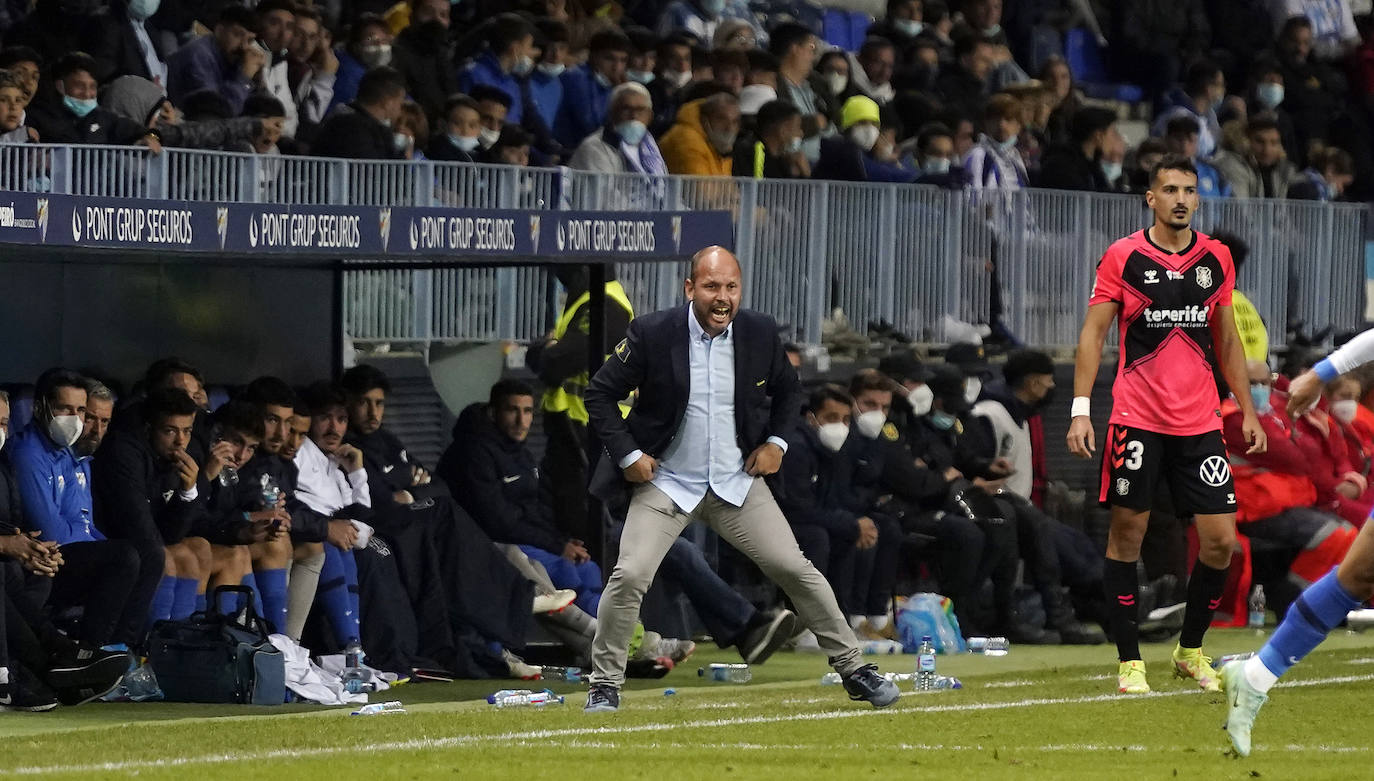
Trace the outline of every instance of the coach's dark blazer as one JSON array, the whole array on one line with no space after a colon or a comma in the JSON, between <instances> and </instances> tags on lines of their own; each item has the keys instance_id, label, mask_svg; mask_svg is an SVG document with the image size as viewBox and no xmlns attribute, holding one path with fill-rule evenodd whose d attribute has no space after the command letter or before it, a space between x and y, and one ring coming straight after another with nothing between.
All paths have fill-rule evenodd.
<instances>
[{"instance_id":1,"label":"coach's dark blazer","mask_svg":"<svg viewBox=\"0 0 1374 781\"><path fill-rule=\"evenodd\" d=\"M620 500L628 487L618 463L636 449L659 459L667 451L683 420L690 391L688 305L639 317L631 322L626 336L591 381L584 395L590 422L604 449L592 481L591 493L609 502ZM772 436L785 437L798 418L802 397L800 382L784 351L775 320L761 313L741 308L731 326L734 341L736 442L745 457ZM629 417L622 418L618 403L638 387L639 393Z\"/></svg>"}]
</instances>

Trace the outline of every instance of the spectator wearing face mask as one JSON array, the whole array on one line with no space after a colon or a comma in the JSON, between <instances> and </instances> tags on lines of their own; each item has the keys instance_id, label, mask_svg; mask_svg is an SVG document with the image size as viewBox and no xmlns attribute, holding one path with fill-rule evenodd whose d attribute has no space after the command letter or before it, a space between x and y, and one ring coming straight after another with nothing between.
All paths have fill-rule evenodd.
<instances>
[{"instance_id":1,"label":"spectator wearing face mask","mask_svg":"<svg viewBox=\"0 0 1374 781\"><path fill-rule=\"evenodd\" d=\"M52 72L57 95L60 101L57 106L33 107L29 112L31 122L45 142L64 144L101 144L124 145L135 144L147 146L155 152L160 152L161 146L156 133L145 124L124 118L99 107L97 99L97 84L92 74L94 62L88 55L78 52L65 57L57 63Z\"/></svg>"},{"instance_id":2,"label":"spectator wearing face mask","mask_svg":"<svg viewBox=\"0 0 1374 781\"><path fill-rule=\"evenodd\" d=\"M443 114L442 133L433 136L427 149L429 160L475 163L479 154L480 134L482 127L479 107L475 101L465 95L456 95L447 101Z\"/></svg>"},{"instance_id":3,"label":"spectator wearing face mask","mask_svg":"<svg viewBox=\"0 0 1374 781\"><path fill-rule=\"evenodd\" d=\"M335 110L321 127L317 140L311 151L314 156L380 160L401 159L404 150L398 144L398 138L391 126L399 116L406 92L404 80L398 72L390 68L377 68L367 73L359 85L356 100L346 106Z\"/></svg>"},{"instance_id":4,"label":"spectator wearing face mask","mask_svg":"<svg viewBox=\"0 0 1374 781\"><path fill-rule=\"evenodd\" d=\"M703 176L731 176L731 157L740 126L740 102L730 93L720 93L705 99L688 103L678 112L676 125L660 138L659 145L669 172L673 174Z\"/></svg>"},{"instance_id":5,"label":"spectator wearing face mask","mask_svg":"<svg viewBox=\"0 0 1374 781\"><path fill-rule=\"evenodd\" d=\"M1286 103L1286 91L1282 71L1275 60L1266 58L1256 63L1251 73L1249 93L1246 116L1251 119L1273 119L1279 130L1283 149L1297 149L1297 139L1293 118Z\"/></svg>"},{"instance_id":6,"label":"spectator wearing face mask","mask_svg":"<svg viewBox=\"0 0 1374 781\"><path fill-rule=\"evenodd\" d=\"M899 63L905 65L913 64L915 57L914 51L918 39L924 33L928 40L932 37L932 33L926 31L923 0L887 0L886 11L882 20L869 26L867 36L879 36L891 42L897 49Z\"/></svg>"},{"instance_id":7,"label":"spectator wearing face mask","mask_svg":"<svg viewBox=\"0 0 1374 781\"><path fill-rule=\"evenodd\" d=\"M583 140L571 158L569 165L573 169L606 173L626 173L637 172L652 176L667 174L667 168L662 155L655 141L647 132L647 123L652 117L652 107L647 89L637 83L629 82L618 86L611 94L608 115L603 127Z\"/></svg>"},{"instance_id":8,"label":"spectator wearing face mask","mask_svg":"<svg viewBox=\"0 0 1374 781\"><path fill-rule=\"evenodd\" d=\"M802 126L800 110L789 103L773 99L758 109L752 134L738 141L732 160L732 172L734 176L768 179L810 178L810 166L801 150Z\"/></svg>"},{"instance_id":9,"label":"spectator wearing face mask","mask_svg":"<svg viewBox=\"0 0 1374 781\"><path fill-rule=\"evenodd\" d=\"M522 117L521 81L530 75L534 68L534 26L528 21L516 14L500 14L492 21L488 38L488 50L464 70L459 83L460 90L479 99L473 89L479 85L491 87L507 95L508 109L504 121L520 125ZM494 131L499 135L499 124Z\"/></svg>"},{"instance_id":10,"label":"spectator wearing face mask","mask_svg":"<svg viewBox=\"0 0 1374 781\"><path fill-rule=\"evenodd\" d=\"M508 94L497 88L487 85L475 85L469 94L478 106L481 126L479 132L479 147L484 152L490 149L497 141L504 126L508 122L513 105Z\"/></svg>"},{"instance_id":11,"label":"spectator wearing face mask","mask_svg":"<svg viewBox=\"0 0 1374 781\"><path fill-rule=\"evenodd\" d=\"M159 10L161 0L113 0L109 6L108 15L101 23L87 27L83 36L83 47L97 61L96 79L103 84L121 76L132 75L148 79L165 89L167 85L167 67L145 23Z\"/></svg>"},{"instance_id":12,"label":"spectator wearing face mask","mask_svg":"<svg viewBox=\"0 0 1374 781\"><path fill-rule=\"evenodd\" d=\"M1215 168L1225 180L1234 196L1240 198L1285 198L1293 183L1299 180L1299 170L1285 155L1279 128L1274 119L1262 115L1250 120L1246 128L1248 154L1223 152L1214 159ZM1202 185L1200 169L1200 190Z\"/></svg>"},{"instance_id":13,"label":"spectator wearing face mask","mask_svg":"<svg viewBox=\"0 0 1374 781\"><path fill-rule=\"evenodd\" d=\"M526 84L529 105L537 114L545 127L553 128L563 100L562 74L566 69L566 62L568 58L569 32L565 24L548 20L540 20L537 24L539 33L544 41L540 59L532 71Z\"/></svg>"},{"instance_id":14,"label":"spectator wearing face mask","mask_svg":"<svg viewBox=\"0 0 1374 781\"><path fill-rule=\"evenodd\" d=\"M214 89L228 102L232 111L237 114L269 60L270 54L255 41L258 20L254 13L241 6L228 5L221 11L212 35L201 37L184 46L168 58L168 96L176 103L200 89Z\"/></svg>"},{"instance_id":15,"label":"spectator wearing face mask","mask_svg":"<svg viewBox=\"0 0 1374 781\"><path fill-rule=\"evenodd\" d=\"M1106 192L1120 175L1119 167L1110 171L1114 175L1109 178L1103 159L1107 147L1120 138L1114 113L1106 109L1093 107L1080 110L1070 121L1071 131L1069 145L1052 147L1041 162L1039 187L1052 189Z\"/></svg>"},{"instance_id":16,"label":"spectator wearing face mask","mask_svg":"<svg viewBox=\"0 0 1374 781\"><path fill-rule=\"evenodd\" d=\"M452 67L453 49L450 39L450 3L446 0L415 0L409 25L396 36L393 46L393 65L405 78L410 96L428 115L437 116L442 109L445 99L456 91L458 84Z\"/></svg>"},{"instance_id":17,"label":"spectator wearing face mask","mask_svg":"<svg viewBox=\"0 0 1374 781\"><path fill-rule=\"evenodd\" d=\"M846 100L842 107L841 136L824 139L821 144L821 156L812 173L812 178L844 181L912 182L918 177L916 173L876 159L873 153L882 132L879 106L871 99L860 94Z\"/></svg>"},{"instance_id":18,"label":"spectator wearing face mask","mask_svg":"<svg viewBox=\"0 0 1374 781\"><path fill-rule=\"evenodd\" d=\"M1188 69L1183 88L1172 92L1166 99L1171 106L1157 116L1152 126L1152 133L1157 136L1163 136L1170 121L1179 117L1187 117L1198 121L1199 131L1197 156L1208 159L1218 150L1221 137L1221 131L1216 112L1226 95L1226 85L1224 73L1216 64L1208 61L1195 62Z\"/></svg>"},{"instance_id":19,"label":"spectator wearing face mask","mask_svg":"<svg viewBox=\"0 0 1374 781\"><path fill-rule=\"evenodd\" d=\"M390 65L392 58L392 35L387 24L380 16L373 14L363 14L351 25L349 38L345 46L337 51L338 67L330 108L351 102L356 96L363 76L369 70Z\"/></svg>"},{"instance_id":20,"label":"spectator wearing face mask","mask_svg":"<svg viewBox=\"0 0 1374 781\"><path fill-rule=\"evenodd\" d=\"M851 70L851 81L858 94L865 94L881 106L885 106L893 100L895 93L891 82L896 64L896 49L892 42L883 37L869 36L861 46L856 58L859 68Z\"/></svg>"},{"instance_id":21,"label":"spectator wearing face mask","mask_svg":"<svg viewBox=\"0 0 1374 781\"><path fill-rule=\"evenodd\" d=\"M686 31L708 46L713 46L717 29L728 19L742 21L749 25L756 42L767 43L767 36L758 26L747 4L742 0L674 0L663 12L659 19L658 32L665 37L678 31Z\"/></svg>"},{"instance_id":22,"label":"spectator wearing face mask","mask_svg":"<svg viewBox=\"0 0 1374 781\"><path fill-rule=\"evenodd\" d=\"M562 73L564 98L553 128L555 139L564 146L570 148L576 147L606 122L611 92L615 87L625 82L631 44L626 36L617 31L604 31L593 36L589 44L588 63Z\"/></svg>"},{"instance_id":23,"label":"spectator wearing face mask","mask_svg":"<svg viewBox=\"0 0 1374 781\"><path fill-rule=\"evenodd\" d=\"M921 172L916 182L944 187L961 187L963 183L962 167L955 164L955 151L952 131L945 125L938 123L930 123L920 129L915 138L913 166Z\"/></svg>"},{"instance_id":24,"label":"spectator wearing face mask","mask_svg":"<svg viewBox=\"0 0 1374 781\"><path fill-rule=\"evenodd\" d=\"M659 136L673 124L682 92L693 79L693 54L694 42L691 37L679 32L660 39L655 57L656 77L648 86L655 109L655 118L650 129Z\"/></svg>"}]
</instances>

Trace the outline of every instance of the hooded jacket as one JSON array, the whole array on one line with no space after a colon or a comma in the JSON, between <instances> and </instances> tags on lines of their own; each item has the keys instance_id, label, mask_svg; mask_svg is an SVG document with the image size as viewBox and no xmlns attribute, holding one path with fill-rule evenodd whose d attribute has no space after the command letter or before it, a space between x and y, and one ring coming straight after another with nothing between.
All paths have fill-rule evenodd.
<instances>
[{"instance_id":1,"label":"hooded jacket","mask_svg":"<svg viewBox=\"0 0 1374 781\"><path fill-rule=\"evenodd\" d=\"M478 402L465 407L453 429L453 441L439 462L438 475L446 482L461 505L495 542L533 546L560 556L569 538L555 527L551 501L541 486L537 461L526 443L511 440L498 429L489 416L487 404Z\"/></svg>"},{"instance_id":2,"label":"hooded jacket","mask_svg":"<svg viewBox=\"0 0 1374 781\"><path fill-rule=\"evenodd\" d=\"M854 480L855 463L846 448L834 453L820 443L818 432L803 418L787 435L788 447L778 474L769 479L779 506L790 524L819 526L825 529L833 540L845 544L852 544L858 537L858 519L861 514L852 508L854 496L850 488Z\"/></svg>"},{"instance_id":3,"label":"hooded jacket","mask_svg":"<svg viewBox=\"0 0 1374 781\"><path fill-rule=\"evenodd\" d=\"M732 156L721 156L711 145L701 118L702 99L682 106L677 114L675 123L659 141L659 146L670 173L678 175L721 176L731 176Z\"/></svg>"},{"instance_id":4,"label":"hooded jacket","mask_svg":"<svg viewBox=\"0 0 1374 781\"><path fill-rule=\"evenodd\" d=\"M159 119L155 127L164 146L205 149L221 149L248 144L261 128L261 120L249 117L237 117L223 120L210 120L172 124ZM101 92L100 105L113 114L145 126L159 111L167 99L155 83L139 76L123 76L116 79Z\"/></svg>"}]
</instances>

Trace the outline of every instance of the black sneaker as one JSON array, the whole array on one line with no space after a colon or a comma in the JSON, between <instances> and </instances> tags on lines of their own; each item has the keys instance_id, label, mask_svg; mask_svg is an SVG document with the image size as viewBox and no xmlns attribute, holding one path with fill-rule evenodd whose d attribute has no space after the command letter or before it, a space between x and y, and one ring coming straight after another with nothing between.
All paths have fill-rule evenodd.
<instances>
[{"instance_id":1,"label":"black sneaker","mask_svg":"<svg viewBox=\"0 0 1374 781\"><path fill-rule=\"evenodd\" d=\"M584 707L584 713L614 712L618 710L620 698L618 690L608 685L598 684L590 687L587 701Z\"/></svg>"},{"instance_id":2,"label":"black sneaker","mask_svg":"<svg viewBox=\"0 0 1374 781\"><path fill-rule=\"evenodd\" d=\"M861 667L843 679L843 687L852 700L869 702L876 708L884 708L896 702L900 696L900 691L897 685L881 676L876 665L869 664Z\"/></svg>"},{"instance_id":3,"label":"black sneaker","mask_svg":"<svg viewBox=\"0 0 1374 781\"><path fill-rule=\"evenodd\" d=\"M73 643L70 647L61 649L50 658L50 666L45 677L49 686L58 692L64 704L79 704L94 698L75 694L88 690L101 690L95 696L102 696L115 687L130 667L131 657L128 652L86 648ZM74 692L70 698L65 692ZM75 697L78 702L68 702Z\"/></svg>"},{"instance_id":4,"label":"black sneaker","mask_svg":"<svg viewBox=\"0 0 1374 781\"><path fill-rule=\"evenodd\" d=\"M11 671L10 685L0 688L0 709L27 712L43 712L55 709L58 704L58 696L25 667L17 665Z\"/></svg>"},{"instance_id":5,"label":"black sneaker","mask_svg":"<svg viewBox=\"0 0 1374 781\"><path fill-rule=\"evenodd\" d=\"M762 664L796 632L797 618L790 610L782 609L768 617L758 626L746 632L737 647L744 662L751 665Z\"/></svg>"}]
</instances>

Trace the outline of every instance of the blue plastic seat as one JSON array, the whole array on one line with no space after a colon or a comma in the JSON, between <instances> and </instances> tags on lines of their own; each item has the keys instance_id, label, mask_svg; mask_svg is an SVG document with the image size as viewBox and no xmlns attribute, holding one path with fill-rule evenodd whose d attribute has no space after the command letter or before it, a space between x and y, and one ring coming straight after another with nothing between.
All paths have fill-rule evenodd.
<instances>
[{"instance_id":1,"label":"blue plastic seat","mask_svg":"<svg viewBox=\"0 0 1374 781\"><path fill-rule=\"evenodd\" d=\"M1113 83L1103 61L1102 52L1090 30L1080 27L1069 30L1066 34L1064 42L1065 56L1076 83L1086 96L1093 98L1117 100L1132 103L1141 101L1144 97L1144 90L1137 85Z\"/></svg>"}]
</instances>

